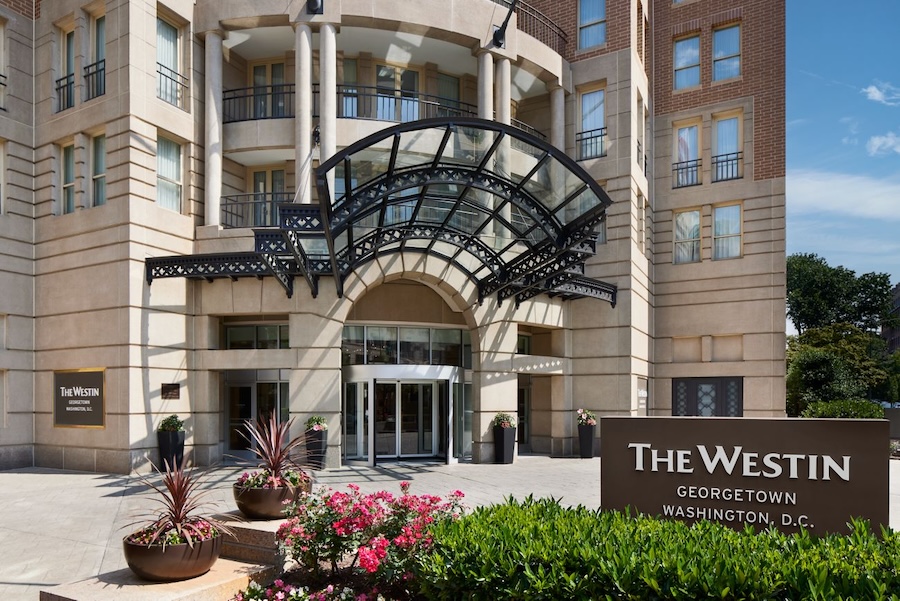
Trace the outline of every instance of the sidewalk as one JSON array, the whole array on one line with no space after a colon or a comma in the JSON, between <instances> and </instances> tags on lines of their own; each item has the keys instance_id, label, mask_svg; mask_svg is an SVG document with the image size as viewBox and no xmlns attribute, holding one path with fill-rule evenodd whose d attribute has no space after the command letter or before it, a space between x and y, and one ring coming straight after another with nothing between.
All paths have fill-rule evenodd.
<instances>
[{"instance_id":1,"label":"sidewalk","mask_svg":"<svg viewBox=\"0 0 900 601\"><path fill-rule=\"evenodd\" d=\"M141 520L140 513L155 506L144 494L146 487L134 476L71 472L41 468L0 471L0 600L37 601L41 589L126 567L121 548L121 539L133 529L128 524ZM565 505L582 505L593 508L599 507L600 459L587 460L538 456L520 456L514 465L470 464L395 463L376 468L348 467L318 473L317 483L337 488L353 482L365 492L384 490L399 494L399 482L410 480L412 493L444 496L455 488L464 492L466 505L473 506L502 502L509 494L520 499L532 494L536 497L552 496ZM206 489L210 490L209 500L216 502L218 512L235 509L231 488L240 470L233 467L223 467L206 474ZM891 527L900 530L900 461L891 461Z\"/></svg>"}]
</instances>

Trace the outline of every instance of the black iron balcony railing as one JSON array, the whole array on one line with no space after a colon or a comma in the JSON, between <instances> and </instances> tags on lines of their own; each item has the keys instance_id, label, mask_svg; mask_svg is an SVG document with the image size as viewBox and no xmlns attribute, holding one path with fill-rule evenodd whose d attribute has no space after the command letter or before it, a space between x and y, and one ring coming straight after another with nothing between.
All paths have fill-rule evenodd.
<instances>
[{"instance_id":1,"label":"black iron balcony railing","mask_svg":"<svg viewBox=\"0 0 900 601\"><path fill-rule=\"evenodd\" d=\"M567 39L565 32L555 23L542 13L527 3L521 1L516 5L517 25L518 30L528 34L549 47L561 55L565 54ZM509 9L512 3L510 0L492 0L497 4Z\"/></svg>"},{"instance_id":2,"label":"black iron balcony railing","mask_svg":"<svg viewBox=\"0 0 900 601\"><path fill-rule=\"evenodd\" d=\"M85 100L90 100L105 94L105 59L102 59L85 67L84 66Z\"/></svg>"},{"instance_id":3,"label":"black iron balcony railing","mask_svg":"<svg viewBox=\"0 0 900 601\"><path fill-rule=\"evenodd\" d=\"M378 87L343 84L337 86L337 118L367 119L385 121L406 122L435 117L477 116L477 107L473 105L456 100L417 92ZM318 107L318 99L313 101L314 107Z\"/></svg>"},{"instance_id":4,"label":"black iron balcony railing","mask_svg":"<svg viewBox=\"0 0 900 601\"><path fill-rule=\"evenodd\" d=\"M0 110L6 110L6 103L5 105L6 98L6 94L7 78L5 74L0 74Z\"/></svg>"},{"instance_id":5,"label":"black iron balcony railing","mask_svg":"<svg viewBox=\"0 0 900 601\"><path fill-rule=\"evenodd\" d=\"M576 145L577 160L582 160L601 157L606 155L606 127L576 133L575 141Z\"/></svg>"},{"instance_id":6,"label":"black iron balcony railing","mask_svg":"<svg viewBox=\"0 0 900 601\"><path fill-rule=\"evenodd\" d=\"M737 152L718 155L712 157L712 181L715 182L738 179L742 178L741 168L742 158L742 152Z\"/></svg>"},{"instance_id":7,"label":"black iron balcony railing","mask_svg":"<svg viewBox=\"0 0 900 601\"><path fill-rule=\"evenodd\" d=\"M644 152L642 143L639 139L637 142L637 155L636 159L639 166L642 170L644 174L646 174L648 165L647 160L647 156Z\"/></svg>"},{"instance_id":8,"label":"black iron balcony railing","mask_svg":"<svg viewBox=\"0 0 900 601\"><path fill-rule=\"evenodd\" d=\"M184 109L186 101L188 88L188 79L183 75L159 63L157 64L158 78L157 93L159 98L177 107Z\"/></svg>"},{"instance_id":9,"label":"black iron balcony railing","mask_svg":"<svg viewBox=\"0 0 900 601\"><path fill-rule=\"evenodd\" d=\"M518 129L542 140L546 142L546 137L544 134L533 127L519 120L512 118L511 121L511 125ZM511 146L520 151L525 152L534 156L540 156L543 152L534 147L515 138L511 138Z\"/></svg>"},{"instance_id":10,"label":"black iron balcony railing","mask_svg":"<svg viewBox=\"0 0 900 601\"><path fill-rule=\"evenodd\" d=\"M698 185L701 183L700 174L701 159L695 159L693 160L673 163L673 188L677 188Z\"/></svg>"},{"instance_id":11,"label":"black iron balcony railing","mask_svg":"<svg viewBox=\"0 0 900 601\"><path fill-rule=\"evenodd\" d=\"M223 228L278 227L278 204L292 202L294 192L284 192L255 193L221 196L221 220Z\"/></svg>"},{"instance_id":12,"label":"black iron balcony railing","mask_svg":"<svg viewBox=\"0 0 900 601\"><path fill-rule=\"evenodd\" d=\"M223 122L226 123L268 119L293 118L295 114L295 84L274 84L276 85L257 86L223 91Z\"/></svg>"},{"instance_id":13,"label":"black iron balcony railing","mask_svg":"<svg viewBox=\"0 0 900 601\"><path fill-rule=\"evenodd\" d=\"M57 112L65 110L74 106L74 74L69 74L56 80L56 89L58 105Z\"/></svg>"}]
</instances>

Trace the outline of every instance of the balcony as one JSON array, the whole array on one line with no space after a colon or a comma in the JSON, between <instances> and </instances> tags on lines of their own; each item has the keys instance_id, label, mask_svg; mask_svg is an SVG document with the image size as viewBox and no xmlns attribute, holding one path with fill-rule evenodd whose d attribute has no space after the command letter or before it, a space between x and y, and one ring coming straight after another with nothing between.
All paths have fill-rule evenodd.
<instances>
[{"instance_id":1,"label":"balcony","mask_svg":"<svg viewBox=\"0 0 900 601\"><path fill-rule=\"evenodd\" d=\"M56 80L56 91L58 104L57 108L57 112L65 110L74 106L74 74L69 74Z\"/></svg>"},{"instance_id":2,"label":"balcony","mask_svg":"<svg viewBox=\"0 0 900 601\"><path fill-rule=\"evenodd\" d=\"M292 202L294 192L270 192L268 193L253 193L221 196L221 224L225 228L278 227L278 203Z\"/></svg>"},{"instance_id":3,"label":"balcony","mask_svg":"<svg viewBox=\"0 0 900 601\"><path fill-rule=\"evenodd\" d=\"M673 188L678 188L698 185L701 183L700 176L701 159L696 159L673 164Z\"/></svg>"},{"instance_id":4,"label":"balcony","mask_svg":"<svg viewBox=\"0 0 900 601\"><path fill-rule=\"evenodd\" d=\"M6 110L6 103L5 105L6 98L6 94L7 78L5 74L0 74L0 110Z\"/></svg>"},{"instance_id":5,"label":"balcony","mask_svg":"<svg viewBox=\"0 0 900 601\"><path fill-rule=\"evenodd\" d=\"M436 117L466 117L477 116L477 106L456 100L412 91L369 86L349 85L337 85L337 118L360 119L397 122L407 122ZM315 108L319 106L317 98L313 103Z\"/></svg>"},{"instance_id":6,"label":"balcony","mask_svg":"<svg viewBox=\"0 0 900 601\"><path fill-rule=\"evenodd\" d=\"M575 141L576 147L577 160L583 160L601 157L606 155L606 146L605 141L607 130L604 126L604 128L595 129L576 133Z\"/></svg>"},{"instance_id":7,"label":"balcony","mask_svg":"<svg viewBox=\"0 0 900 601\"><path fill-rule=\"evenodd\" d=\"M531 36L552 49L558 54L564 55L567 43L567 37L564 31L547 17L529 4L519 1L516 7L517 23L517 29ZM497 4L509 9L512 4L510 0L492 0Z\"/></svg>"},{"instance_id":8,"label":"balcony","mask_svg":"<svg viewBox=\"0 0 900 601\"><path fill-rule=\"evenodd\" d=\"M517 119L513 118L511 121L511 125L518 129L544 141L546 141L546 136L535 128ZM542 155L544 151L540 151L532 146L527 144L516 138L513 138L511 142L512 147L522 152L538 157Z\"/></svg>"},{"instance_id":9,"label":"balcony","mask_svg":"<svg viewBox=\"0 0 900 601\"><path fill-rule=\"evenodd\" d=\"M102 59L92 64L84 67L85 100L90 100L105 94L105 59Z\"/></svg>"},{"instance_id":10,"label":"balcony","mask_svg":"<svg viewBox=\"0 0 900 601\"><path fill-rule=\"evenodd\" d=\"M639 139L637 142L637 155L636 159L637 163L642 170L645 175L647 174L648 163L648 159L647 155L643 151L643 147L642 143Z\"/></svg>"},{"instance_id":11,"label":"balcony","mask_svg":"<svg viewBox=\"0 0 900 601\"><path fill-rule=\"evenodd\" d=\"M179 108L184 109L186 103L188 83L188 79L184 76L164 65L157 63L158 79L157 94L160 99Z\"/></svg>"},{"instance_id":12,"label":"balcony","mask_svg":"<svg viewBox=\"0 0 900 601\"><path fill-rule=\"evenodd\" d=\"M278 85L258 86L223 91L223 123L230 123L266 119L293 118L295 114L295 84L276 84Z\"/></svg>"},{"instance_id":13,"label":"balcony","mask_svg":"<svg viewBox=\"0 0 900 601\"><path fill-rule=\"evenodd\" d=\"M741 168L742 160L742 152L737 152L718 155L712 157L712 181L716 182L739 179L742 178Z\"/></svg>"}]
</instances>

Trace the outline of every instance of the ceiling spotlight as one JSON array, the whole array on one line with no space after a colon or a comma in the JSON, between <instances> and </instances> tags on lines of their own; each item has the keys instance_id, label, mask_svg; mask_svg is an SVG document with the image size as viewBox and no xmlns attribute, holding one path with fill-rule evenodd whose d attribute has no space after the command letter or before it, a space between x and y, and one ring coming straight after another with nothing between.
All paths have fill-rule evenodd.
<instances>
[{"instance_id":1,"label":"ceiling spotlight","mask_svg":"<svg viewBox=\"0 0 900 601\"><path fill-rule=\"evenodd\" d=\"M316 14L323 14L324 10L324 0L307 0L307 14L315 15Z\"/></svg>"}]
</instances>

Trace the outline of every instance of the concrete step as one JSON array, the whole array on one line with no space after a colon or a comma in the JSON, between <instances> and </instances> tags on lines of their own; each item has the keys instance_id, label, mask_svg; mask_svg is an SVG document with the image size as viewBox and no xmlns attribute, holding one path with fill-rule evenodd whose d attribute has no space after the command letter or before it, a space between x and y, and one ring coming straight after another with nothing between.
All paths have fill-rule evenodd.
<instances>
[{"instance_id":1,"label":"concrete step","mask_svg":"<svg viewBox=\"0 0 900 601\"><path fill-rule=\"evenodd\" d=\"M283 558L279 555L276 533L279 527L285 520L281 519L273 520L244 520L239 512L235 511L218 517L223 523L231 528L235 532L235 537L225 537L221 557L247 562L268 564L278 566L283 565Z\"/></svg>"},{"instance_id":2,"label":"concrete step","mask_svg":"<svg viewBox=\"0 0 900 601\"><path fill-rule=\"evenodd\" d=\"M56 586L40 592L40 601L229 601L239 591L247 587L251 580L265 585L276 576L273 565L250 564L220 557L207 574L189 580L167 583L154 583L139 579L129 568L119 570L83 580Z\"/></svg>"}]
</instances>

